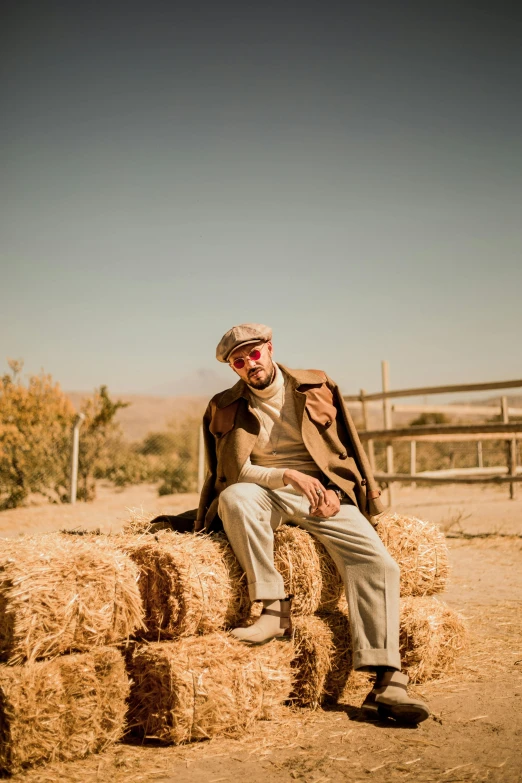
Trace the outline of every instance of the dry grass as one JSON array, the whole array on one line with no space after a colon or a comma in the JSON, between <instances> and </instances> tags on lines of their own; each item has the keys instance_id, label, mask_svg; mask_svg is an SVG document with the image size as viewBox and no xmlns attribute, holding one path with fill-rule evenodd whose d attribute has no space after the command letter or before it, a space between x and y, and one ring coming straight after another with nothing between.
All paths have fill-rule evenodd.
<instances>
[{"instance_id":1,"label":"dry grass","mask_svg":"<svg viewBox=\"0 0 522 783\"><path fill-rule=\"evenodd\" d=\"M176 744L218 736L239 736L256 720L276 717L284 701L288 698L292 685L290 662L293 652L292 644L274 641L262 647L250 648L225 633L215 633L202 637L185 638L174 642L154 643L137 648L130 663L130 673L134 682L131 690L129 720L131 730L139 736Z\"/></svg>"},{"instance_id":2,"label":"dry grass","mask_svg":"<svg viewBox=\"0 0 522 783\"><path fill-rule=\"evenodd\" d=\"M17 666L0 666L0 771L14 773L26 767L47 761L67 761L80 758L103 749L120 738L124 731L129 685L122 656L117 650L110 648L100 648L90 653L65 656L48 661L35 662Z\"/></svg>"},{"instance_id":3,"label":"dry grass","mask_svg":"<svg viewBox=\"0 0 522 783\"><path fill-rule=\"evenodd\" d=\"M104 537L81 537L50 534L44 536L3 541L0 556L0 659L15 663L53 656L72 651L82 651L128 639L142 625L143 611L137 582L138 571L134 563Z\"/></svg>"},{"instance_id":4,"label":"dry grass","mask_svg":"<svg viewBox=\"0 0 522 783\"><path fill-rule=\"evenodd\" d=\"M401 596L422 596L443 592L447 582L449 571L448 552L444 534L438 526L415 518L397 514L386 514L380 517L376 530L390 554L400 566L401 576Z\"/></svg>"}]
</instances>

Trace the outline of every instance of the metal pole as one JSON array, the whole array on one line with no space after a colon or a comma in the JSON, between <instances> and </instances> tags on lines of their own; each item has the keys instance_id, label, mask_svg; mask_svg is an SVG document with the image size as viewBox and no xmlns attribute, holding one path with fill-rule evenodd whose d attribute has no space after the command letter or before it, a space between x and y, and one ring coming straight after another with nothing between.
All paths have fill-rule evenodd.
<instances>
[{"instance_id":1,"label":"metal pole","mask_svg":"<svg viewBox=\"0 0 522 783\"><path fill-rule=\"evenodd\" d=\"M483 466L483 450L482 441L478 441L477 444L477 466L480 468L484 467Z\"/></svg>"},{"instance_id":2,"label":"metal pole","mask_svg":"<svg viewBox=\"0 0 522 783\"><path fill-rule=\"evenodd\" d=\"M201 425L199 431L198 454L198 474L197 489L198 493L201 493L203 486L205 478L205 455L204 432L203 425Z\"/></svg>"},{"instance_id":3,"label":"metal pole","mask_svg":"<svg viewBox=\"0 0 522 783\"><path fill-rule=\"evenodd\" d=\"M73 426L72 437L71 460L70 473L70 503L75 505L77 496L78 464L79 466L79 434L80 428L85 418L85 414L79 413L77 416Z\"/></svg>"},{"instance_id":4,"label":"metal pole","mask_svg":"<svg viewBox=\"0 0 522 783\"><path fill-rule=\"evenodd\" d=\"M390 398L383 398L383 407L384 429L388 430L392 429L392 415ZM387 473L394 474L394 461L393 446L390 441L386 447L386 457ZM382 364L382 388L383 392L389 391L389 362L383 359ZM394 487L391 481L388 485L388 505L392 506L394 502Z\"/></svg>"}]
</instances>

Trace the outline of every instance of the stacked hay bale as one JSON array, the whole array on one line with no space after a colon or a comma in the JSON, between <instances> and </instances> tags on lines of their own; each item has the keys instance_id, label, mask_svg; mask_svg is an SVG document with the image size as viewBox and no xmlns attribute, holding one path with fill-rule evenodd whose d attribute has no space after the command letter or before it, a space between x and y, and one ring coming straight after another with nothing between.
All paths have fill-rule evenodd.
<instances>
[{"instance_id":1,"label":"stacked hay bale","mask_svg":"<svg viewBox=\"0 0 522 783\"><path fill-rule=\"evenodd\" d=\"M38 761L76 758L95 751L118 739L125 729L125 702L128 695L127 728L141 737L176 743L223 735L238 735L258 719L271 718L286 701L314 708L327 699L336 699L361 682L352 671L349 619L340 575L324 547L301 528L285 525L275 532L274 560L289 594L293 594L294 641L288 645L275 640L261 647L247 647L229 635L226 629L254 621L261 604L250 605L245 577L225 537L162 532L149 536L146 521L117 536L46 536L4 543L0 561L0 740L4 749L0 755L0 769L11 772ZM432 595L443 591L449 570L444 536L436 527L412 518L384 515L376 529L401 568L401 655L414 683L442 675L452 665L464 642L464 628L456 614ZM124 660L116 647L129 638L134 640Z\"/></svg>"},{"instance_id":2,"label":"stacked hay bale","mask_svg":"<svg viewBox=\"0 0 522 783\"><path fill-rule=\"evenodd\" d=\"M260 610L259 602L251 610L244 576L225 536L185 535L165 531L152 536L122 536L121 545L143 572L140 582L147 626L146 639L159 641L156 648L138 649L131 663L131 677L138 684L141 669L158 670L160 660L164 661L165 682L177 681L179 673L172 671L172 661L184 661L181 667L186 676L189 659L197 662L191 670L191 682L208 681L204 687L212 689L223 680L226 665L220 657L219 667L210 648L226 650L229 660L248 661L248 666L263 666L265 649L246 648L222 633L224 629L254 621ZM337 699L346 691L356 687L362 680L352 672L349 619L342 581L333 562L322 545L302 529L287 524L277 530L274 537L274 562L283 577L287 593L295 595L292 610L295 632L291 663L293 683L289 699L301 706L316 707L326 699ZM464 644L464 627L457 614L431 595L444 589L448 574L448 560L445 539L438 527L417 519L385 514L379 521L377 532L401 567L401 653L404 666L413 682L421 682L449 671ZM140 735L147 735L158 716L142 705L148 704L153 712L154 700L144 700L144 694L159 687L151 673L131 692L131 724ZM209 734L230 732L230 723L224 718L223 723L213 720L211 728L194 724L190 733L183 730L183 740ZM268 645L269 657L279 667L289 664L277 641ZM180 741L176 731L167 722L153 735ZM192 689L192 715L202 698L195 685ZM230 710L234 710L232 689L228 694ZM236 668L231 664L230 677L234 680ZM171 715L178 709L169 701ZM290 678L285 674L282 679L288 684Z\"/></svg>"},{"instance_id":3,"label":"stacked hay bale","mask_svg":"<svg viewBox=\"0 0 522 783\"><path fill-rule=\"evenodd\" d=\"M420 683L439 677L451 670L466 644L466 631L461 616L433 595L444 592L449 573L448 554L444 534L437 526L418 519L397 514L384 514L379 519L376 531L401 570L400 583L401 604L400 633L400 651L403 668L408 674L412 683ZM296 657L294 663L296 674L293 696L297 704L314 708L326 700L334 700L368 682L368 677L352 671L350 629L346 598L343 594L333 611L320 607L316 616L295 620Z\"/></svg>"},{"instance_id":4,"label":"stacked hay bale","mask_svg":"<svg viewBox=\"0 0 522 783\"><path fill-rule=\"evenodd\" d=\"M75 537L50 535L2 542L0 555L0 771L11 773L33 764L51 760L68 760L98 751L120 738L124 732L129 686L123 656L114 646L133 636L143 623L143 612L138 585L139 572L134 563L106 539L85 540Z\"/></svg>"}]
</instances>

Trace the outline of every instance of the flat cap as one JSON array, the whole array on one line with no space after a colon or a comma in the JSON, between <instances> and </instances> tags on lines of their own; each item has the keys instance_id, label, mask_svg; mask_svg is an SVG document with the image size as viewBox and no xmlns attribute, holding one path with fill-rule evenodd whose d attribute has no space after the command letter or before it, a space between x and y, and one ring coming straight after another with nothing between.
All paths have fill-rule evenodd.
<instances>
[{"instance_id":1,"label":"flat cap","mask_svg":"<svg viewBox=\"0 0 522 783\"><path fill-rule=\"evenodd\" d=\"M272 332L271 328L263 324L249 323L245 323L233 327L223 335L216 349L216 357L220 362L227 363L229 355L240 346L258 342L266 342L272 340Z\"/></svg>"}]
</instances>

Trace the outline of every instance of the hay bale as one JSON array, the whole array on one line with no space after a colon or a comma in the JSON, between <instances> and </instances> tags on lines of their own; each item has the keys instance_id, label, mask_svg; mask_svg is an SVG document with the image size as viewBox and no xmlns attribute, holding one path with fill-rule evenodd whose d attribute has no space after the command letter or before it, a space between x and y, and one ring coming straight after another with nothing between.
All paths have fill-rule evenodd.
<instances>
[{"instance_id":1,"label":"hay bale","mask_svg":"<svg viewBox=\"0 0 522 783\"><path fill-rule=\"evenodd\" d=\"M334 562L323 545L308 532L296 526L286 524L279 527L274 533L274 565L283 577L286 593L294 595L292 610L293 615L311 615L318 611L334 610L344 590L342 579Z\"/></svg>"},{"instance_id":2,"label":"hay bale","mask_svg":"<svg viewBox=\"0 0 522 783\"><path fill-rule=\"evenodd\" d=\"M351 638L348 613L341 610L319 616L294 618L295 640L295 654L292 664L294 670L294 687L291 697L297 705L315 708L326 701L337 701L341 696L370 688L370 676L363 672L353 672L352 667ZM442 602L433 597L408 597L401 601L400 650L403 669L407 672L412 682L417 683L436 678L448 673L454 667L459 655L466 648L466 631L462 620L457 613Z\"/></svg>"},{"instance_id":3,"label":"hay bale","mask_svg":"<svg viewBox=\"0 0 522 783\"><path fill-rule=\"evenodd\" d=\"M248 615L250 608L245 576L225 537L176 533L169 531L163 531L153 536L147 535L139 537L119 537L119 544L135 563L140 572L139 586L144 607L147 630L143 635L150 640L165 640L202 633L208 633L235 624Z\"/></svg>"},{"instance_id":4,"label":"hay bale","mask_svg":"<svg viewBox=\"0 0 522 783\"><path fill-rule=\"evenodd\" d=\"M122 655L114 648L99 648L89 653L70 655L47 661L34 662L15 666L0 665L0 771L12 774L26 767L48 761L69 761L100 751L123 736L129 686Z\"/></svg>"},{"instance_id":5,"label":"hay bale","mask_svg":"<svg viewBox=\"0 0 522 783\"><path fill-rule=\"evenodd\" d=\"M332 633L326 624L318 616L293 617L294 639L295 653L291 664L294 671L294 685L290 698L296 705L316 709L321 703L324 695L326 679L331 669L334 649L333 644Z\"/></svg>"},{"instance_id":6,"label":"hay bale","mask_svg":"<svg viewBox=\"0 0 522 783\"><path fill-rule=\"evenodd\" d=\"M82 651L128 639L142 624L143 612L138 585L138 570L132 561L105 538L53 535L3 541L0 556L0 659L15 663L59 655L71 651Z\"/></svg>"},{"instance_id":7,"label":"hay bale","mask_svg":"<svg viewBox=\"0 0 522 783\"><path fill-rule=\"evenodd\" d=\"M318 540L313 538L313 543L319 559L319 564L321 583L321 594L317 611L322 612L335 612L340 600L345 593L343 581L340 573L335 563L324 546Z\"/></svg>"},{"instance_id":8,"label":"hay bale","mask_svg":"<svg viewBox=\"0 0 522 783\"><path fill-rule=\"evenodd\" d=\"M294 615L310 615L318 610L322 591L321 562L312 536L304 530L296 526L288 525L282 525L274 533L274 565L283 578L286 593L294 596L292 611Z\"/></svg>"},{"instance_id":9,"label":"hay bale","mask_svg":"<svg viewBox=\"0 0 522 783\"><path fill-rule=\"evenodd\" d=\"M293 652L292 644L275 641L260 647L248 647L226 633L215 633L200 637L190 637L171 642L152 643L137 648L129 664L129 670L133 683L131 689L129 719L130 730L139 736L176 744L218 736L238 736L259 719L271 719L277 715L283 702L288 698L292 685L290 662Z\"/></svg>"},{"instance_id":10,"label":"hay bale","mask_svg":"<svg viewBox=\"0 0 522 783\"><path fill-rule=\"evenodd\" d=\"M340 610L320 616L298 617L293 619L295 654L291 664L294 669L294 688L290 697L298 706L316 708L324 702L336 702L344 692L348 679L352 673L351 639L348 616Z\"/></svg>"},{"instance_id":11,"label":"hay bale","mask_svg":"<svg viewBox=\"0 0 522 783\"><path fill-rule=\"evenodd\" d=\"M444 592L449 574L448 552L444 534L437 525L416 518L393 513L386 513L379 518L376 530L390 554L400 567L400 584L401 596L421 596Z\"/></svg>"},{"instance_id":12,"label":"hay bale","mask_svg":"<svg viewBox=\"0 0 522 783\"><path fill-rule=\"evenodd\" d=\"M438 678L448 673L454 668L460 654L467 648L467 631L462 617L442 601L431 597L408 597L401 601L400 651L403 667L407 672L412 682L419 683Z\"/></svg>"},{"instance_id":13,"label":"hay bale","mask_svg":"<svg viewBox=\"0 0 522 783\"><path fill-rule=\"evenodd\" d=\"M134 561L140 572L139 586L144 607L147 631L143 636L151 641L167 640L202 633L209 633L250 621L260 614L260 605L251 606L245 575L225 535L181 534L169 531L161 531L154 535L130 536L117 536L118 544ZM274 541L274 564L283 577L286 593L294 595L292 609L293 615L309 615L320 609L336 605L343 587L335 565L324 548L305 531L297 527L284 525L276 531Z\"/></svg>"}]
</instances>

